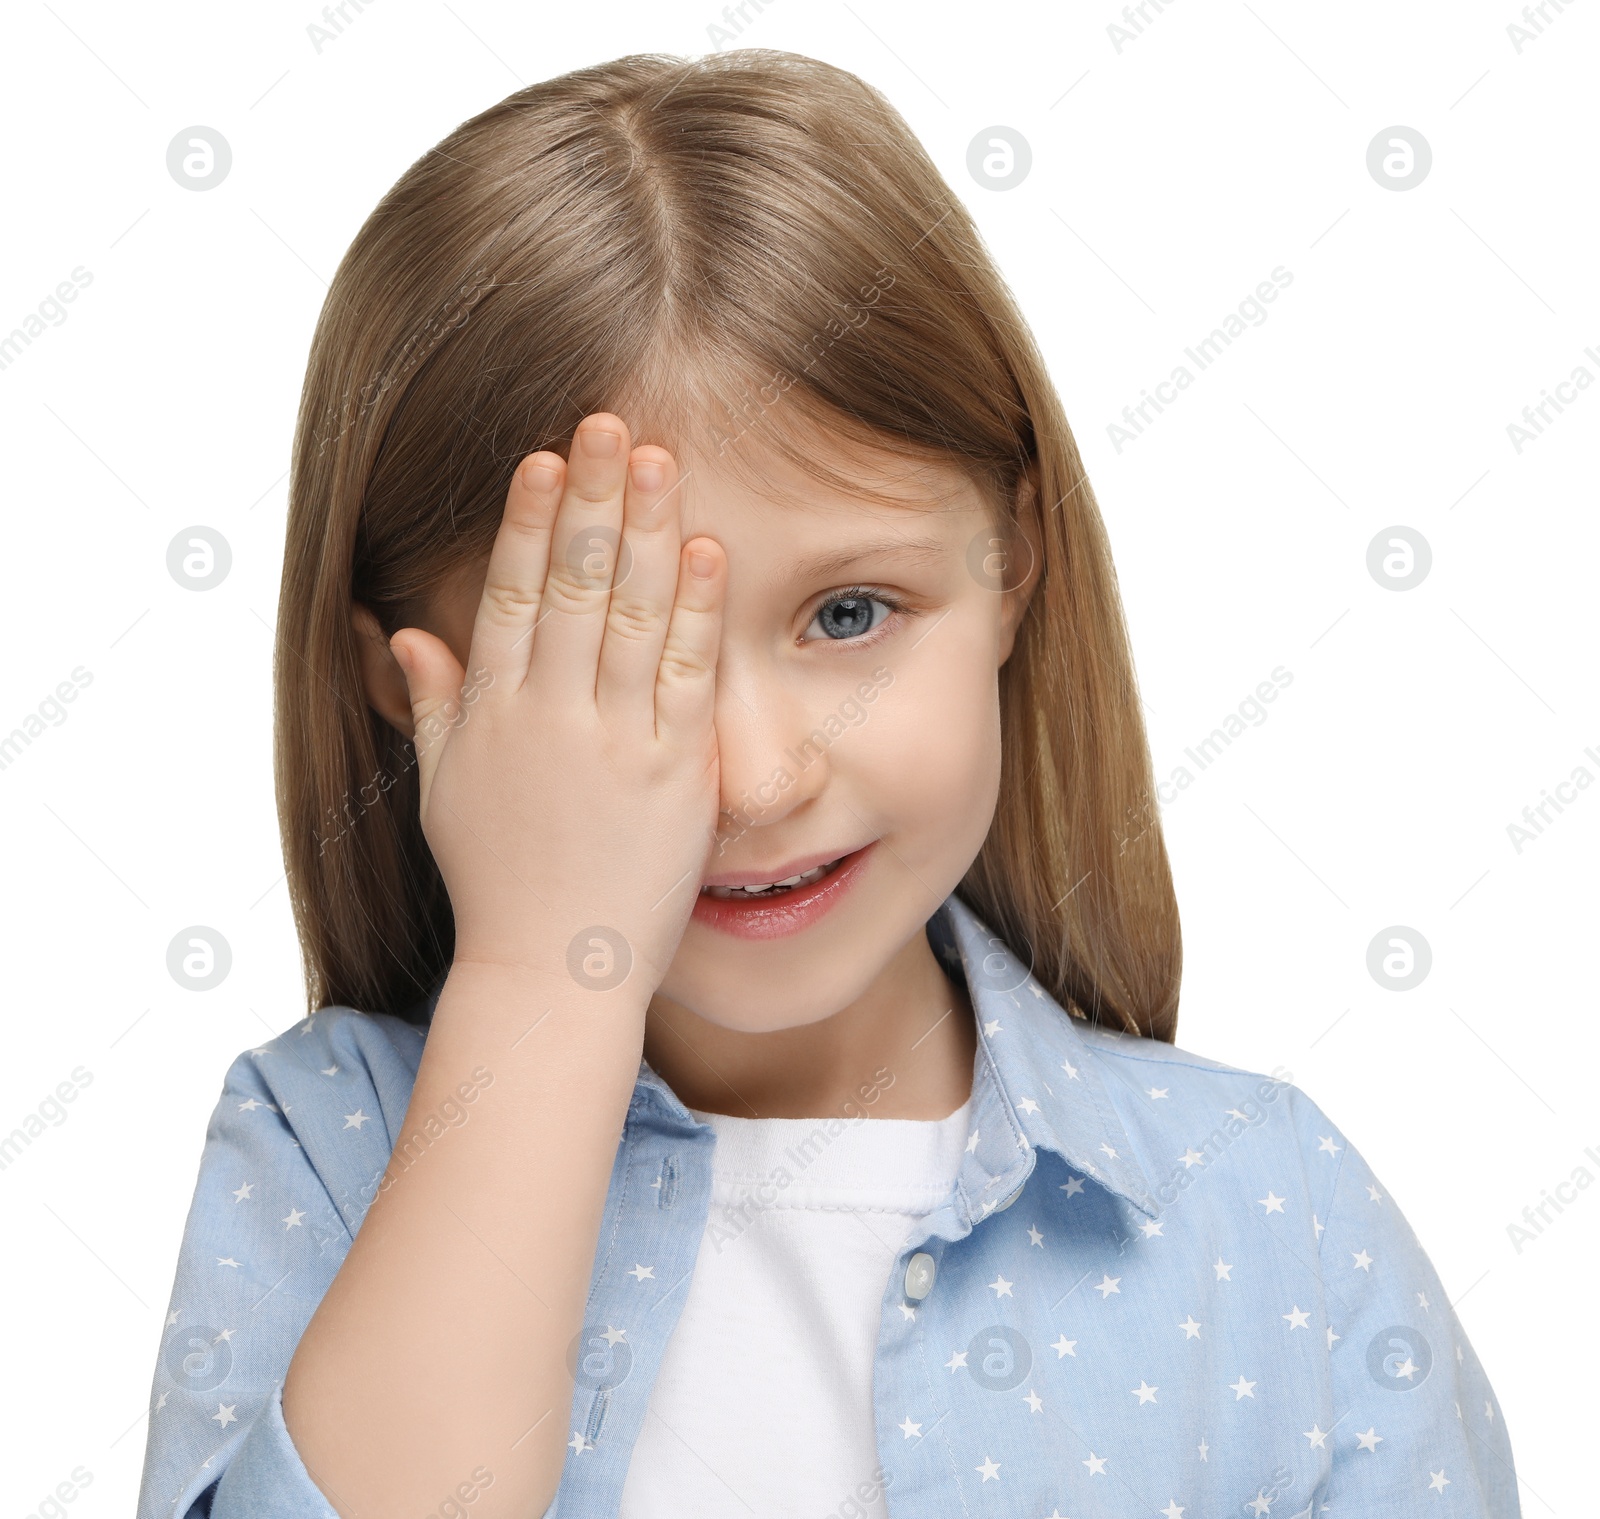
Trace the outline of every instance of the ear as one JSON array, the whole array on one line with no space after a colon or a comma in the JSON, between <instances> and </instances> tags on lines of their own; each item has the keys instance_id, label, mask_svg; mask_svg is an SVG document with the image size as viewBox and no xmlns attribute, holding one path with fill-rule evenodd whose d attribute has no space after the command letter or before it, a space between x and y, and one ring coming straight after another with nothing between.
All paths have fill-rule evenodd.
<instances>
[{"instance_id":1,"label":"ear","mask_svg":"<svg viewBox=\"0 0 1600 1519\"><path fill-rule=\"evenodd\" d=\"M405 738L414 738L414 721L406 678L375 615L364 605L358 602L352 605L352 628L367 704Z\"/></svg>"},{"instance_id":2,"label":"ear","mask_svg":"<svg viewBox=\"0 0 1600 1519\"><path fill-rule=\"evenodd\" d=\"M1006 536L1010 541L1002 604L998 663L1003 665L1011 656L1017 631L1038 584L1042 569L1043 535L1038 506L1038 492L1034 474L1036 464L1026 471L1019 482L1014 515L1014 526Z\"/></svg>"}]
</instances>

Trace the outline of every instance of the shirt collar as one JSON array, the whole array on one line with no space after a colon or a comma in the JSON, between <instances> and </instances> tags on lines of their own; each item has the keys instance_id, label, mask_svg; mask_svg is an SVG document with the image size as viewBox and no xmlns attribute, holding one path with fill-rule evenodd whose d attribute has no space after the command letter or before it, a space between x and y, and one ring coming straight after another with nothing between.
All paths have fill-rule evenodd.
<instances>
[{"instance_id":1,"label":"shirt collar","mask_svg":"<svg viewBox=\"0 0 1600 1519\"><path fill-rule=\"evenodd\" d=\"M970 1159L979 1165L962 1180L981 1184L973 1214L978 1219L1009 1201L1033 1168L1035 1147L1053 1152L1066 1164L1153 1218L1159 1213L1150 1185L1112 1102L1097 1053L1076 1025L1082 1021L1063 1009L1012 950L956 894L951 894L929 925L929 938L946 965L962 971L977 1018L977 1050L975 1059Z\"/></svg>"},{"instance_id":2,"label":"shirt collar","mask_svg":"<svg viewBox=\"0 0 1600 1519\"><path fill-rule=\"evenodd\" d=\"M1034 1168L1036 1147L1055 1153L1070 1167L1153 1218L1159 1213L1150 1185L1111 1101L1097 1054L1068 1015L1003 941L953 892L926 926L931 944L949 971L963 973L976 1016L977 1034L968 1142L957 1184L958 1211L951 1221L960 1233L1009 1202ZM669 1126L692 1131L703 1127L648 1062L640 1060L634 1103L652 1103Z\"/></svg>"}]
</instances>

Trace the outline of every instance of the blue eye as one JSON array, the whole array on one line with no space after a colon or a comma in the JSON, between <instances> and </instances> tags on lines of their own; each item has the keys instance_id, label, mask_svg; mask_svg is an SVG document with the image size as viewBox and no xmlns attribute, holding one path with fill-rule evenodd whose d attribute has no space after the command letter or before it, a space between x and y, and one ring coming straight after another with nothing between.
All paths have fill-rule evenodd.
<instances>
[{"instance_id":1,"label":"blue eye","mask_svg":"<svg viewBox=\"0 0 1600 1519\"><path fill-rule=\"evenodd\" d=\"M856 590L833 596L820 606L806 631L807 638L816 634L835 641L858 639L875 630L896 607L881 597Z\"/></svg>"}]
</instances>

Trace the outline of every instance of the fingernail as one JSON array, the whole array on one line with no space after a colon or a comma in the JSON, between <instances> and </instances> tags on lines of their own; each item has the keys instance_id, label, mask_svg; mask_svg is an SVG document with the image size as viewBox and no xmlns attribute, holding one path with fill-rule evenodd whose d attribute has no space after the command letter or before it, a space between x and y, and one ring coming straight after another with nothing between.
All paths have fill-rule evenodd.
<instances>
[{"instance_id":1,"label":"fingernail","mask_svg":"<svg viewBox=\"0 0 1600 1519\"><path fill-rule=\"evenodd\" d=\"M548 493L553 489L558 479L558 472L548 464L529 462L523 466L522 481L525 488L534 493Z\"/></svg>"},{"instance_id":2,"label":"fingernail","mask_svg":"<svg viewBox=\"0 0 1600 1519\"><path fill-rule=\"evenodd\" d=\"M659 489L664 479L664 468L659 462L651 460L636 460L630 467L630 476L632 484L639 490L652 491Z\"/></svg>"},{"instance_id":3,"label":"fingernail","mask_svg":"<svg viewBox=\"0 0 1600 1519\"><path fill-rule=\"evenodd\" d=\"M689 566L692 574L701 578L710 578L714 572L715 562L713 557L703 551L692 551L689 556Z\"/></svg>"},{"instance_id":4,"label":"fingernail","mask_svg":"<svg viewBox=\"0 0 1600 1519\"><path fill-rule=\"evenodd\" d=\"M620 437L616 432L599 428L583 429L580 435L584 452L591 458L600 459L614 457L620 445Z\"/></svg>"}]
</instances>

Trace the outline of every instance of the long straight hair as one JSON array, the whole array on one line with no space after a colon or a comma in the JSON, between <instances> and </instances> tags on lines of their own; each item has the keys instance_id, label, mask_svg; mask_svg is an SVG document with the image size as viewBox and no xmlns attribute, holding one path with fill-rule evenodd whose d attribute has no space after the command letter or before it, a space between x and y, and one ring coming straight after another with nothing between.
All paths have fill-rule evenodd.
<instances>
[{"instance_id":1,"label":"long straight hair","mask_svg":"<svg viewBox=\"0 0 1600 1519\"><path fill-rule=\"evenodd\" d=\"M1170 1043L1176 1030L1182 943L1133 665L1105 529L1066 417L1029 330L968 215L899 114L880 93L847 71L790 52L745 49L693 59L638 54L531 85L466 121L408 169L368 217L340 263L315 329L295 433L275 663L275 773L287 877L304 963L308 1011L335 1004L412 1018L452 959L454 932L447 892L419 825L416 749L365 703L351 605L368 606L387 635L417 621L432 592L488 556L516 462L538 448L566 453L578 420L597 409L621 414L638 440L666 443L709 418L731 462L750 431L812 474L852 490L795 439L799 417L912 459L954 462L977 484L1002 523L1014 523L1024 476L1033 484L1043 548L1039 580L999 681L1003 750L1001 792L988 838L957 890L1072 1015Z\"/></svg>"}]
</instances>

